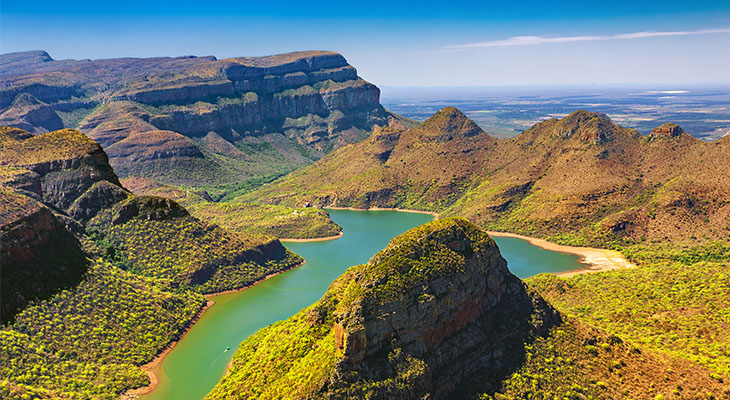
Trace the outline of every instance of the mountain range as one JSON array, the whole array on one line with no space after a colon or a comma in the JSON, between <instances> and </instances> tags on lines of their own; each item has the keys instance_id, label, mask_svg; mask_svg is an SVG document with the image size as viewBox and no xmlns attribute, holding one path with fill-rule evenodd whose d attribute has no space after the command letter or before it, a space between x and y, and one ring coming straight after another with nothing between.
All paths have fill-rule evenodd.
<instances>
[{"instance_id":1,"label":"mountain range","mask_svg":"<svg viewBox=\"0 0 730 400\"><path fill-rule=\"evenodd\" d=\"M342 206L359 208L395 207L435 211L445 216L460 215L490 229L550 238L567 244L594 244L629 243L647 241L703 241L727 237L730 226L730 172L730 141L727 137L711 142L703 142L687 134L677 124L664 124L645 136L615 124L605 114L577 111L563 118L544 121L511 139L495 139L456 108L444 108L413 129L380 128L368 139L339 149L315 163L244 196L242 200L288 205Z\"/></svg>"},{"instance_id":2,"label":"mountain range","mask_svg":"<svg viewBox=\"0 0 730 400\"><path fill-rule=\"evenodd\" d=\"M727 323L730 246L730 137L703 143L674 124L663 124L645 136L616 124L604 114L580 110L560 119L548 119L509 139L496 139L454 107L444 108L420 124L387 112L379 103L378 89L360 78L338 53L314 51L255 58L195 57L56 61L43 51L0 55L0 244L1 266L0 398L114 399L151 381L141 368L181 337L210 304L203 295L241 289L303 263L303 259L282 246L277 237L313 238L338 235L341 230L320 207L403 208L440 213L439 219L401 234L365 264L353 266L333 282L320 300L287 319L264 328L241 343L229 370L208 398L542 399L697 398L717 399L730 396L730 331ZM522 281L510 273L497 245L485 229L525 234L567 244L614 248L639 267L564 278L545 273Z\"/></svg>"}]
</instances>

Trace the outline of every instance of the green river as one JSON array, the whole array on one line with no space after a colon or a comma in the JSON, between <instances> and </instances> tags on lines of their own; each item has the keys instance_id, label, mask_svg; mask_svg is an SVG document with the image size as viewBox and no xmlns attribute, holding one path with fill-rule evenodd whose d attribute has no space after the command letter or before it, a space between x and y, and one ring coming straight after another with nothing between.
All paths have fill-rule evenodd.
<instances>
[{"instance_id":1,"label":"green river","mask_svg":"<svg viewBox=\"0 0 730 400\"><path fill-rule=\"evenodd\" d=\"M333 220L343 227L344 235L336 240L316 242L286 242L286 247L303 257L307 264L271 278L244 291L211 297L215 302L154 371L160 380L156 389L141 399L199 400L203 398L221 378L239 343L259 329L279 320L285 319L318 300L326 290L330 283L350 266L366 262L377 252L384 248L393 237L434 218L427 214L392 211L366 211L328 210ZM495 238L503 256L508 262L510 270L519 277L524 278L543 272L555 272L576 269L582 266L576 256L544 250L518 238Z\"/></svg>"}]
</instances>

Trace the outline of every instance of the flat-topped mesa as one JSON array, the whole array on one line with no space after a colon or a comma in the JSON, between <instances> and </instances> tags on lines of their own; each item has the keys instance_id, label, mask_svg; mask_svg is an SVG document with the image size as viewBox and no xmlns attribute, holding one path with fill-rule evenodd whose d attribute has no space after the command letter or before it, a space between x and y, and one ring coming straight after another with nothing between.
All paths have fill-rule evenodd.
<instances>
[{"instance_id":1,"label":"flat-topped mesa","mask_svg":"<svg viewBox=\"0 0 730 400\"><path fill-rule=\"evenodd\" d=\"M368 263L350 268L332 284L321 300L287 320L264 329L245 341L234 358L230 374L210 393L209 398L244 397L297 399L302 398L439 399L457 395L461 385L479 372L488 371L496 376L508 373L513 363L521 359L523 342L560 321L558 314L538 296L528 293L524 284L510 273L493 240L485 232L462 218L448 218L423 225L393 239L388 247L373 257ZM282 351L286 348L287 357L272 357Z\"/></svg>"}]
</instances>

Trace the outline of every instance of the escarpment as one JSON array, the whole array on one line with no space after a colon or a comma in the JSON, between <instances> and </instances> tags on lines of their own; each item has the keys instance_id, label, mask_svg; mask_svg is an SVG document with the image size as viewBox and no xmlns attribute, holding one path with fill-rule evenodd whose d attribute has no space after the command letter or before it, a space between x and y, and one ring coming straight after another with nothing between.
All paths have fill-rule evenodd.
<instances>
[{"instance_id":1,"label":"escarpment","mask_svg":"<svg viewBox=\"0 0 730 400\"><path fill-rule=\"evenodd\" d=\"M0 123L25 129L36 134L62 128L77 128L108 149L111 164L123 178L131 176L153 177L165 183L190 185L231 184L252 176L280 174L310 163L333 149L365 138L375 125L384 126L398 122L400 118L385 111L379 102L380 89L358 77L356 69L340 54L324 51L306 51L262 57L243 57L218 60L214 57L194 57L55 61L45 52L10 53L0 56ZM210 145L206 139L211 133L228 142L228 146Z\"/></svg>"},{"instance_id":2,"label":"escarpment","mask_svg":"<svg viewBox=\"0 0 730 400\"><path fill-rule=\"evenodd\" d=\"M523 283L510 273L493 240L484 232L464 219L451 218L426 224L393 239L388 247L376 255L366 264L352 267L336 280L318 302L287 320L264 329L242 343L229 373L210 394L208 398L362 398L383 399L448 398L459 395L461 388L478 372L488 371L498 377L508 373L521 361L524 342L561 322L559 315L537 295L529 293ZM271 357L281 351L286 348L285 357Z\"/></svg>"}]
</instances>

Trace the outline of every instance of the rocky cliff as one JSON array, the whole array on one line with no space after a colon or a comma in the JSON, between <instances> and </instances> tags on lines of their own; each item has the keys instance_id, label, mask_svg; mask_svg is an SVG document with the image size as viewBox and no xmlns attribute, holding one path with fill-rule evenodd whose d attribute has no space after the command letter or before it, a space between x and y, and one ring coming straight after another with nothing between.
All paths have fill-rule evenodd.
<instances>
[{"instance_id":1,"label":"rocky cliff","mask_svg":"<svg viewBox=\"0 0 730 400\"><path fill-rule=\"evenodd\" d=\"M493 240L484 232L464 219L446 219L425 224L393 239L388 247L373 257L367 264L352 267L332 284L321 300L289 319L264 329L242 343L229 373L210 394L208 398L307 398L436 399L458 397L470 378L479 372L488 371L496 376L503 376L522 360L523 344L561 321L557 313L538 296L527 292L525 285L510 273Z\"/></svg>"},{"instance_id":2,"label":"rocky cliff","mask_svg":"<svg viewBox=\"0 0 730 400\"><path fill-rule=\"evenodd\" d=\"M28 197L0 187L0 260L0 276L0 318L3 324L9 322L16 312L33 300L42 299L62 289L72 287L80 281L85 273L89 263L78 241L53 214L47 207Z\"/></svg>"},{"instance_id":3,"label":"rocky cliff","mask_svg":"<svg viewBox=\"0 0 730 400\"><path fill-rule=\"evenodd\" d=\"M340 54L323 51L309 51L254 58L234 58L219 60L213 57L196 57L55 61L45 52L12 53L0 56L0 123L39 133L62 128L78 128L107 148L123 140L125 148L142 147L148 140L145 136L149 131L159 142L161 130L192 138L186 143L172 138L163 142L173 161L141 158L131 165L129 158L110 152L111 164L125 177L136 174L175 184L225 184L239 181L243 178L281 173L312 162L334 148L363 139L375 125L385 126L399 119L384 110L379 103L379 89L358 77L357 72ZM202 160L179 159L174 155L178 145L195 147ZM211 133L225 140L237 153L219 151L220 146L210 146L204 138Z\"/></svg>"},{"instance_id":4,"label":"rocky cliff","mask_svg":"<svg viewBox=\"0 0 730 400\"><path fill-rule=\"evenodd\" d=\"M665 124L645 136L616 124L603 114L579 110L563 118L544 121L511 139L498 140L483 132L461 112L453 108L444 108L415 129L379 129L369 139L336 151L311 166L297 171L242 198L275 204L298 205L309 203L317 206L396 207L437 211L445 215L463 215L490 229L516 232L579 244L629 243L650 240L690 241L694 238L720 239L726 237L730 219L730 164L726 162L730 142L727 138L705 143L688 135L677 124Z\"/></svg>"}]
</instances>

